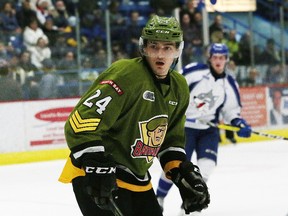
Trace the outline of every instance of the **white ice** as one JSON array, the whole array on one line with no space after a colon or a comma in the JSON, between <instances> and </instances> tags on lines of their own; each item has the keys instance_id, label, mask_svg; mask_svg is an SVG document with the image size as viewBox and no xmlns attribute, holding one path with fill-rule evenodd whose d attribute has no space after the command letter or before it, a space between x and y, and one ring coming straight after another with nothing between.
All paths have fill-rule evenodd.
<instances>
[{"instance_id":1,"label":"white ice","mask_svg":"<svg viewBox=\"0 0 288 216\"><path fill-rule=\"evenodd\" d=\"M208 182L211 196L211 203L208 209L204 210L200 216L288 216L288 142L280 140L275 141L249 143L233 145L227 145L219 147L219 152L218 165ZM65 162L64 160L14 165L0 166L0 216L82 216L73 195L71 184L63 184L57 181L58 177ZM166 198L164 205L164 216L178 216L180 204L181 203L177 188L173 187ZM154 188L156 187L160 173L160 168L159 163L155 161L150 171L151 171Z\"/></svg>"}]
</instances>

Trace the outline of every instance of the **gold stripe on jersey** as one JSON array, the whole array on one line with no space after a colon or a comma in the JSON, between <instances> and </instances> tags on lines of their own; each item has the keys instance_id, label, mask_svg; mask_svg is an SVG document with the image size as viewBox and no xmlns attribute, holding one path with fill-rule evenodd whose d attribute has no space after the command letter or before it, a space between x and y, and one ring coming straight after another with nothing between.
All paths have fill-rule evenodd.
<instances>
[{"instance_id":1,"label":"gold stripe on jersey","mask_svg":"<svg viewBox=\"0 0 288 216\"><path fill-rule=\"evenodd\" d=\"M75 133L77 133L85 131L92 131L96 130L101 120L102 119L97 118L93 118L85 119L82 118L77 110L76 110L70 118L69 121L72 128Z\"/></svg>"},{"instance_id":2,"label":"gold stripe on jersey","mask_svg":"<svg viewBox=\"0 0 288 216\"><path fill-rule=\"evenodd\" d=\"M150 181L147 185L143 186L131 184L123 181L119 179L116 179L117 185L118 187L126 189L132 191L137 192L141 192L150 190L152 187L152 185Z\"/></svg>"}]
</instances>

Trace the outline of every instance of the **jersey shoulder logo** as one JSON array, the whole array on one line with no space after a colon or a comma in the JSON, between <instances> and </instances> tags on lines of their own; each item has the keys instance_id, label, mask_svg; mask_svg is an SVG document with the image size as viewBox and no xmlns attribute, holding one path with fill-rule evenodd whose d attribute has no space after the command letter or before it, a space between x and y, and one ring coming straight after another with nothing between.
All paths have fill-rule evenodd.
<instances>
[{"instance_id":1,"label":"jersey shoulder logo","mask_svg":"<svg viewBox=\"0 0 288 216\"><path fill-rule=\"evenodd\" d=\"M134 158L145 158L148 163L152 162L154 157L156 157L159 150L164 140L167 131L168 123L168 116L166 115L160 115L152 118L146 121L139 122L139 128L141 136L141 138L135 140L134 144L131 148L131 156Z\"/></svg>"},{"instance_id":2,"label":"jersey shoulder logo","mask_svg":"<svg viewBox=\"0 0 288 216\"><path fill-rule=\"evenodd\" d=\"M155 93L151 91L146 90L143 94L143 99L146 100L154 102L155 100Z\"/></svg>"}]
</instances>

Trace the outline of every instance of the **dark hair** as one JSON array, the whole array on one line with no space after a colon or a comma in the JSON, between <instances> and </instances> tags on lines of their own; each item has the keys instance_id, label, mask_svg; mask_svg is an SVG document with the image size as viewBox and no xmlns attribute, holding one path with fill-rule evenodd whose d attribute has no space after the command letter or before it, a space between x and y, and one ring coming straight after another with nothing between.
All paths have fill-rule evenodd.
<instances>
[{"instance_id":1,"label":"dark hair","mask_svg":"<svg viewBox=\"0 0 288 216\"><path fill-rule=\"evenodd\" d=\"M0 69L0 75L3 76L7 76L9 73L9 69L8 65L4 65L6 66L1 66Z\"/></svg>"}]
</instances>

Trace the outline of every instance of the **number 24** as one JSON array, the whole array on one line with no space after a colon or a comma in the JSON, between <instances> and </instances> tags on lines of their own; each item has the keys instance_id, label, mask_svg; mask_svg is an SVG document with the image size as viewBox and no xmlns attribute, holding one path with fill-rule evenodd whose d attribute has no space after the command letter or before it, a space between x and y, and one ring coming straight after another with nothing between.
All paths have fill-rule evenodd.
<instances>
[{"instance_id":1,"label":"number 24","mask_svg":"<svg viewBox=\"0 0 288 216\"><path fill-rule=\"evenodd\" d=\"M95 102L95 105L99 108L96 111L100 114L102 114L105 110L107 106L110 102L112 99L112 97L110 96L108 96ZM90 102L94 99L97 98L101 95L101 91L98 89L95 93L95 94L90 97L84 101L86 102L82 103L90 108L93 106L93 102Z\"/></svg>"}]
</instances>

